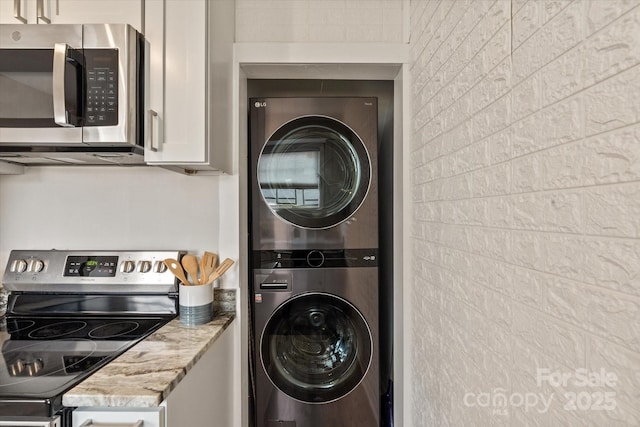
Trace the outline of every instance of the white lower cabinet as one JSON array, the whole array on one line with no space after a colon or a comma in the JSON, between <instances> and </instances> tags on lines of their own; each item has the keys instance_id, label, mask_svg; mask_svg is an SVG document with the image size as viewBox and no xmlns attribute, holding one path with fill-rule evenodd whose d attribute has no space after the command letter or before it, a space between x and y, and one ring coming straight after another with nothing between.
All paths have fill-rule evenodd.
<instances>
[{"instance_id":1,"label":"white lower cabinet","mask_svg":"<svg viewBox=\"0 0 640 427\"><path fill-rule=\"evenodd\" d=\"M24 172L24 166L20 165L12 164L4 162L0 162L0 175L16 175L23 174Z\"/></svg>"},{"instance_id":2,"label":"white lower cabinet","mask_svg":"<svg viewBox=\"0 0 640 427\"><path fill-rule=\"evenodd\" d=\"M234 377L236 358L234 352L237 330L236 322L232 322L206 353L197 362L164 401L157 407L144 408L130 407L80 407L72 412L72 427L197 427L236 427L240 424L238 414L234 414L239 385L234 382Z\"/></svg>"},{"instance_id":3,"label":"white lower cabinet","mask_svg":"<svg viewBox=\"0 0 640 427\"><path fill-rule=\"evenodd\" d=\"M234 413L236 409L236 399L239 399L239 388L240 378L234 376L238 356L234 354L234 347L237 339L238 329L237 321L233 321L223 333L170 394L164 403L166 410L167 427L185 427L189 426L208 427L239 427L239 422Z\"/></svg>"},{"instance_id":4,"label":"white lower cabinet","mask_svg":"<svg viewBox=\"0 0 640 427\"><path fill-rule=\"evenodd\" d=\"M156 407L154 408L134 408L130 410L126 410L121 408L102 408L98 409L92 408L80 408L72 412L72 427L165 427L165 407Z\"/></svg>"}]
</instances>

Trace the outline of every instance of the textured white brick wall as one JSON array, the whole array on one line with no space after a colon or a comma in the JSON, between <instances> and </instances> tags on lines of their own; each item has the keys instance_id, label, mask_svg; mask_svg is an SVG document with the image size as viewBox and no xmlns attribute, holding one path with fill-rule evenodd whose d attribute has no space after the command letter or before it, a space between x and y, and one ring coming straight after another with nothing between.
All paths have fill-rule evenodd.
<instances>
[{"instance_id":1,"label":"textured white brick wall","mask_svg":"<svg viewBox=\"0 0 640 427\"><path fill-rule=\"evenodd\" d=\"M410 401L408 407L414 426L640 426L640 0L411 0L412 135L411 140L413 215L412 232L414 282L410 285L411 327ZM569 376L564 384L537 381L538 368ZM589 374L604 381L603 372L618 377L614 384L585 386L580 375ZM506 396L507 404L493 398ZM529 399L529 408L520 399Z\"/></svg>"},{"instance_id":2,"label":"textured white brick wall","mask_svg":"<svg viewBox=\"0 0 640 427\"><path fill-rule=\"evenodd\" d=\"M402 42L403 23L403 0L236 0L236 41L241 42Z\"/></svg>"}]
</instances>

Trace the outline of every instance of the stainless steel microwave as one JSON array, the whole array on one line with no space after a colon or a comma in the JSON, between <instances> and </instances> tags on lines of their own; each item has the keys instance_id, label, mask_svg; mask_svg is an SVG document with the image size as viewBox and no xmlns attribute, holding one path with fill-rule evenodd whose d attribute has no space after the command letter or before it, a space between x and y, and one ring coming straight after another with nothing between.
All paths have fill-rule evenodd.
<instances>
[{"instance_id":1,"label":"stainless steel microwave","mask_svg":"<svg viewBox=\"0 0 640 427\"><path fill-rule=\"evenodd\" d=\"M133 27L124 24L76 25L0 25L0 160L26 164L100 164L105 163L138 164L143 162L145 78L144 39Z\"/></svg>"}]
</instances>

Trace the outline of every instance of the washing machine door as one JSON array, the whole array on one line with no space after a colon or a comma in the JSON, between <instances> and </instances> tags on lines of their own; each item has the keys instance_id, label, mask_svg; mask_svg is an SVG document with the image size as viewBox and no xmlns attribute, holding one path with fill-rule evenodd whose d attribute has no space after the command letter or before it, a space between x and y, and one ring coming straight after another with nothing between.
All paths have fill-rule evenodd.
<instances>
[{"instance_id":1,"label":"washing machine door","mask_svg":"<svg viewBox=\"0 0 640 427\"><path fill-rule=\"evenodd\" d=\"M264 369L272 383L281 391L294 399L307 403L324 403L334 401L346 395L360 384L370 366L372 357L372 337L366 322L361 313L349 302L334 295L323 293L306 293L288 300L277 308L265 326L261 339L260 352Z\"/></svg>"},{"instance_id":2,"label":"washing machine door","mask_svg":"<svg viewBox=\"0 0 640 427\"><path fill-rule=\"evenodd\" d=\"M370 158L363 142L353 130L343 123L335 119L322 116L305 116L289 121L272 134L263 147L258 162L257 178L262 198L276 216L289 223L302 228L317 229L326 229L341 223L353 215L365 200L371 182L371 167Z\"/></svg>"}]
</instances>

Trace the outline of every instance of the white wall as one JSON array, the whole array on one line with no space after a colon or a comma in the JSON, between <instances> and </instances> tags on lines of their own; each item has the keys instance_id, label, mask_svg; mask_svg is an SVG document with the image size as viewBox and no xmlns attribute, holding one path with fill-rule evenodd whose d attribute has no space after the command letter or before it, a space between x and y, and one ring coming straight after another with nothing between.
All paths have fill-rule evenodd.
<instances>
[{"instance_id":1,"label":"white wall","mask_svg":"<svg viewBox=\"0 0 640 427\"><path fill-rule=\"evenodd\" d=\"M236 0L236 42L403 42L403 0Z\"/></svg>"},{"instance_id":2,"label":"white wall","mask_svg":"<svg viewBox=\"0 0 640 427\"><path fill-rule=\"evenodd\" d=\"M181 249L200 254L205 250L216 252L222 257L237 258L237 239L231 239L228 233L238 226L233 223L220 231L219 176L187 176L155 167L28 167L24 175L0 175L0 274L4 271L10 249ZM225 278L223 286L234 287L235 268ZM220 241L220 232L226 236Z\"/></svg>"},{"instance_id":3,"label":"white wall","mask_svg":"<svg viewBox=\"0 0 640 427\"><path fill-rule=\"evenodd\" d=\"M412 162L413 219L412 224L413 265L412 302L411 399L409 406L414 426L526 425L619 426L640 425L640 4L636 0L516 1L416 1L411 1L411 31L413 103ZM600 369L618 379L604 387L581 386L581 368L603 380ZM566 387L555 387L537 374L538 367L568 376ZM512 399L504 405L492 399L502 394ZM526 408L520 403L525 396L538 406ZM616 410L595 410L612 402ZM540 397L553 402L546 412Z\"/></svg>"}]
</instances>

